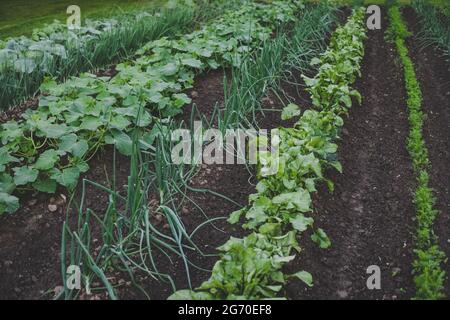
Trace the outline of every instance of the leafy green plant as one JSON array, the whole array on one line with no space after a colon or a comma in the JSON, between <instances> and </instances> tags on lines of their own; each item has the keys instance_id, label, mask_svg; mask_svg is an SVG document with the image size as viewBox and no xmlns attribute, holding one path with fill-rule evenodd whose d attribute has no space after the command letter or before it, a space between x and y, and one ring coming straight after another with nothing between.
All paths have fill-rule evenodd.
<instances>
[{"instance_id":1,"label":"leafy green plant","mask_svg":"<svg viewBox=\"0 0 450 320\"><path fill-rule=\"evenodd\" d=\"M177 10L163 9L156 11L123 14L113 19L93 21L89 20L78 30L69 30L65 24L56 22L40 30L35 30L31 38L22 37L18 38L12 38L0 44L0 78L3 84L0 93L0 109L5 109L36 93L45 77L49 76L64 80L71 75L76 75L86 71L106 66L121 59L129 57L141 46L148 41L164 36L172 36L178 32L192 26L196 16L195 8L180 6Z\"/></svg>"},{"instance_id":2,"label":"leafy green plant","mask_svg":"<svg viewBox=\"0 0 450 320\"><path fill-rule=\"evenodd\" d=\"M439 248L437 238L433 232L433 225L438 212L434 209L435 201L432 190L429 186L428 167L429 167L428 152L422 133L424 115L421 110L422 106L422 92L415 72L414 65L410 57L405 41L410 35L398 7L391 7L389 11L390 24L388 33L389 37L395 44L402 64L405 76L405 84L407 95L407 105L409 113L410 133L408 139L407 148L410 154L417 179L417 186L414 197L414 201L416 209L417 225L416 246L415 250L416 256L413 266L414 279L416 286L416 299L437 299L444 298L443 290L446 272L440 268L446 256Z\"/></svg>"},{"instance_id":3,"label":"leafy green plant","mask_svg":"<svg viewBox=\"0 0 450 320\"><path fill-rule=\"evenodd\" d=\"M6 211L10 212L17 207L17 198L10 196L15 189L35 188L40 191L53 192L57 183L73 190L80 175L89 169L88 163L95 153L106 144L113 145L124 155L131 155L132 141L128 133L137 127L141 129L144 140L148 137L145 133L154 121L154 117L168 118L180 113L182 107L191 101L183 91L192 87L195 74L206 69L229 65L240 66L243 58L271 34L278 24L291 21L301 2L275 2L267 4L249 2L237 11L231 11L219 19L197 31L174 40L164 37L158 40L150 42L138 51L139 59L120 64L115 68L120 72L113 78L95 76L91 74L83 74L58 85L54 79L47 79L41 87L41 93L38 110L27 110L19 121L10 121L0 126L0 153L5 155L0 165L0 176L2 181L14 180L20 184L0 185L1 200L0 213ZM42 159L41 154L48 151Z\"/></svg>"},{"instance_id":4,"label":"leafy green plant","mask_svg":"<svg viewBox=\"0 0 450 320\"><path fill-rule=\"evenodd\" d=\"M331 166L341 170L340 164L334 159L337 147L332 141L336 139L343 121L339 114L347 105L341 101L329 109L320 111L312 110L305 111L293 128L280 128L280 141L278 146L279 164L277 173L268 177L262 174L262 164L259 165L257 192L249 197L249 205L231 214L228 222L236 223L245 218L243 227L252 231L250 235L241 239L231 239L223 246L219 248L221 252L219 260L212 271L211 277L195 290L182 290L173 294L169 299L258 299L279 297L287 280L294 277L304 281L306 285L312 286L312 277L307 271L300 271L288 277L281 272L282 266L295 258L291 251L300 251L297 237L307 230L313 227L311 193L316 191L315 184L319 181L326 181L322 173L322 168ZM347 45L349 41L361 44L365 38L364 13L363 9L356 9L345 25L336 30L329 51L340 51L340 45ZM328 248L332 243L320 227L310 238L322 248ZM351 61L361 61L363 50L354 50L346 57ZM342 81L347 80L346 87L355 79L359 68L353 68L353 73L349 73ZM318 91L316 87L325 83L310 82L312 92ZM287 109L296 112L299 108L291 106ZM264 161L278 161L269 156ZM340 66L341 60L336 60L336 67ZM340 40L341 35L346 41ZM278 243L282 238L283 244ZM333 57L338 55L332 52Z\"/></svg>"},{"instance_id":5,"label":"leafy green plant","mask_svg":"<svg viewBox=\"0 0 450 320\"><path fill-rule=\"evenodd\" d=\"M361 104L362 97L356 90L349 88L348 83L353 83L358 75L360 77L360 68L364 47L363 41L354 41L354 39L364 39L364 30L358 28L358 21L351 21L356 27L343 28L336 31L331 39L329 49L319 56L311 61L311 65L320 65L319 70L314 78L303 76L304 81L309 88L308 90L311 94L311 98L314 106L320 109L328 110L338 108L344 103L347 109L351 107L355 98Z\"/></svg>"},{"instance_id":6,"label":"leafy green plant","mask_svg":"<svg viewBox=\"0 0 450 320\"><path fill-rule=\"evenodd\" d=\"M223 258L216 263L213 269L211 278L205 282L198 288L198 292L187 290L181 290L172 295L169 299L194 300L199 300L222 299L233 300L271 298L277 297L288 277L283 274L281 270L282 266L293 259L295 257L290 254L294 245L296 245L295 234L291 232L276 239L259 233L253 233L243 239L231 238L222 246L217 249L223 253Z\"/></svg>"}]
</instances>

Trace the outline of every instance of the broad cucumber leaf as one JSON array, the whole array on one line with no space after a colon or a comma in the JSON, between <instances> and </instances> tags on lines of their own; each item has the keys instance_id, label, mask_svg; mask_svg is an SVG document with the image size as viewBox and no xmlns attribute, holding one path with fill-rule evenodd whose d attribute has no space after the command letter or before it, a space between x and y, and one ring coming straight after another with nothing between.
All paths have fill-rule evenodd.
<instances>
[{"instance_id":1,"label":"broad cucumber leaf","mask_svg":"<svg viewBox=\"0 0 450 320\"><path fill-rule=\"evenodd\" d=\"M59 156L57 152L53 149L49 149L49 150L44 151L40 156L34 166L35 169L44 171L53 168L55 165L59 160Z\"/></svg>"},{"instance_id":2,"label":"broad cucumber leaf","mask_svg":"<svg viewBox=\"0 0 450 320\"><path fill-rule=\"evenodd\" d=\"M121 130L125 130L126 128L130 126L131 122L126 118L124 116L118 115L112 118L110 122L111 127Z\"/></svg>"},{"instance_id":3,"label":"broad cucumber leaf","mask_svg":"<svg viewBox=\"0 0 450 320\"><path fill-rule=\"evenodd\" d=\"M13 141L23 136L23 128L19 126L17 122L13 121L11 121L1 125L2 129L0 133L1 140L4 145L8 142ZM3 159L2 160L0 156L0 164ZM0 153L1 155L1 150Z\"/></svg>"},{"instance_id":4,"label":"broad cucumber leaf","mask_svg":"<svg viewBox=\"0 0 450 320\"><path fill-rule=\"evenodd\" d=\"M29 74L33 72L36 68L37 66L33 59L27 58L21 58L14 61L14 66L16 70L17 71L21 73L25 73Z\"/></svg>"},{"instance_id":5,"label":"broad cucumber leaf","mask_svg":"<svg viewBox=\"0 0 450 320\"><path fill-rule=\"evenodd\" d=\"M76 134L70 134L60 138L59 146L59 150L63 152L70 152L72 149L73 145L77 142L78 138Z\"/></svg>"},{"instance_id":6,"label":"broad cucumber leaf","mask_svg":"<svg viewBox=\"0 0 450 320\"><path fill-rule=\"evenodd\" d=\"M52 175L51 174L51 178L55 180L61 185L66 187L70 189L74 189L78 181L80 174L80 170L76 167L69 167L71 168L67 168L60 171L61 170L55 168Z\"/></svg>"},{"instance_id":7,"label":"broad cucumber leaf","mask_svg":"<svg viewBox=\"0 0 450 320\"><path fill-rule=\"evenodd\" d=\"M110 134L106 136L105 141L107 144L111 144L115 145L118 151L124 155L129 156L131 155L132 151L132 141L130 137L125 133L121 131L116 129L112 129Z\"/></svg>"},{"instance_id":8,"label":"broad cucumber leaf","mask_svg":"<svg viewBox=\"0 0 450 320\"><path fill-rule=\"evenodd\" d=\"M14 184L18 186L25 185L26 185L35 181L36 181L39 172L35 169L31 167L25 166L18 168L14 168L13 171L15 172L14 179Z\"/></svg>"},{"instance_id":9,"label":"broad cucumber leaf","mask_svg":"<svg viewBox=\"0 0 450 320\"><path fill-rule=\"evenodd\" d=\"M63 124L59 124L39 123L38 130L47 138L52 139L56 139L61 137L66 134L70 133L71 130L67 125Z\"/></svg>"},{"instance_id":10,"label":"broad cucumber leaf","mask_svg":"<svg viewBox=\"0 0 450 320\"><path fill-rule=\"evenodd\" d=\"M56 191L57 186L57 182L55 180L51 179L39 179L32 184L33 188L40 192L48 193L50 194L54 194Z\"/></svg>"},{"instance_id":11,"label":"broad cucumber leaf","mask_svg":"<svg viewBox=\"0 0 450 320\"><path fill-rule=\"evenodd\" d=\"M80 158L81 158L85 155L89 148L89 146L86 140L82 139L81 138L78 142L78 138L76 134L72 134L61 137L59 145L59 150L63 155L66 153L70 153L74 156Z\"/></svg>"},{"instance_id":12,"label":"broad cucumber leaf","mask_svg":"<svg viewBox=\"0 0 450 320\"><path fill-rule=\"evenodd\" d=\"M87 116L83 118L83 119L80 126L80 129L85 130L92 131L96 131L103 123L98 117L92 116Z\"/></svg>"},{"instance_id":13,"label":"broad cucumber leaf","mask_svg":"<svg viewBox=\"0 0 450 320\"><path fill-rule=\"evenodd\" d=\"M168 63L160 68L159 71L163 76L171 76L175 75L178 71L178 66L174 63Z\"/></svg>"},{"instance_id":14,"label":"broad cucumber leaf","mask_svg":"<svg viewBox=\"0 0 450 320\"><path fill-rule=\"evenodd\" d=\"M201 69L203 66L202 62L200 60L192 58L188 58L190 59L183 59L181 64L189 66L193 68Z\"/></svg>"},{"instance_id":15,"label":"broad cucumber leaf","mask_svg":"<svg viewBox=\"0 0 450 320\"><path fill-rule=\"evenodd\" d=\"M81 139L81 140L74 144L72 147L71 151L74 156L79 158L83 158L84 154L85 155L89 148L89 146L86 140Z\"/></svg>"},{"instance_id":16,"label":"broad cucumber leaf","mask_svg":"<svg viewBox=\"0 0 450 320\"><path fill-rule=\"evenodd\" d=\"M0 192L4 192L9 194L13 192L16 186L13 179L10 175L6 173L2 173L1 175L0 173Z\"/></svg>"},{"instance_id":17,"label":"broad cucumber leaf","mask_svg":"<svg viewBox=\"0 0 450 320\"><path fill-rule=\"evenodd\" d=\"M6 193L2 192L0 192L0 215L4 213L12 213L16 212L19 208L19 199L16 197Z\"/></svg>"},{"instance_id":18,"label":"broad cucumber leaf","mask_svg":"<svg viewBox=\"0 0 450 320\"><path fill-rule=\"evenodd\" d=\"M12 156L6 147L2 147L1 149L0 147L0 165L6 165L12 162L19 162L19 159L16 158Z\"/></svg>"}]
</instances>

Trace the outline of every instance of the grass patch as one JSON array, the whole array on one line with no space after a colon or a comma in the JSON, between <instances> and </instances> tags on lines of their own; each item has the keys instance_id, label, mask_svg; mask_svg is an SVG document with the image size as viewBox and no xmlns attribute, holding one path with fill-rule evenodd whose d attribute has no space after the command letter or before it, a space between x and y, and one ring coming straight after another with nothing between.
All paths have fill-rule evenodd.
<instances>
[{"instance_id":1,"label":"grass patch","mask_svg":"<svg viewBox=\"0 0 450 320\"><path fill-rule=\"evenodd\" d=\"M158 0L79 0L75 1L67 0L58 0L60 1L48 0L33 1L25 0L16 0L12 1L0 1L0 11L2 15L0 22L0 39L24 35L31 35L33 29L42 27L47 23L51 23L56 19L62 21L67 19L66 9L70 5L77 4L81 9L82 19L87 18L99 18L113 16L123 11L145 10L162 5L164 1Z\"/></svg>"}]
</instances>

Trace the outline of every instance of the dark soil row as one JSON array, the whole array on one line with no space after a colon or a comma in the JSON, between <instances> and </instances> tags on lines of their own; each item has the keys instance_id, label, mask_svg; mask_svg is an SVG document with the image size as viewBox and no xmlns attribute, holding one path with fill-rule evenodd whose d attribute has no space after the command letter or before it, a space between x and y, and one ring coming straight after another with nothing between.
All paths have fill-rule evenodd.
<instances>
[{"instance_id":1,"label":"dark soil row","mask_svg":"<svg viewBox=\"0 0 450 320\"><path fill-rule=\"evenodd\" d=\"M331 240L332 245L327 251L319 248L306 238L302 255L298 267L312 273L314 280L313 288L303 289L291 284L288 290L289 298L316 299L403 299L410 298L414 291L411 273L415 213L412 201L412 193L414 189L414 179L410 159L406 149L406 141L409 131L402 72L396 61L396 50L383 39L387 21L383 20L383 30L369 31L365 56L362 67L362 78L358 80L356 86L363 98L362 106L354 106L345 122L338 151L339 159L343 167L343 174L330 171L329 176L335 183L335 190L331 194L324 186L315 197L315 213L316 227L324 228ZM367 269L373 265L379 266L381 273L381 290L369 290L365 284L368 278Z\"/></svg>"},{"instance_id":2,"label":"dark soil row","mask_svg":"<svg viewBox=\"0 0 450 320\"><path fill-rule=\"evenodd\" d=\"M410 8L405 8L403 13L407 21L409 30L417 36L410 38L407 44L412 58L421 87L423 96L423 104L422 109L425 115L424 128L423 132L430 159L431 166L428 171L430 175L430 183L435 192L436 200L436 209L440 210L434 229L439 239L440 248L445 252L446 256L450 258L450 141L450 65L445 59L445 53L433 46L420 46L421 40L418 36L420 32L420 25L416 13ZM446 297L450 298L450 281L447 280L445 288ZM450 273L450 262L447 260L443 268L449 277Z\"/></svg>"}]
</instances>

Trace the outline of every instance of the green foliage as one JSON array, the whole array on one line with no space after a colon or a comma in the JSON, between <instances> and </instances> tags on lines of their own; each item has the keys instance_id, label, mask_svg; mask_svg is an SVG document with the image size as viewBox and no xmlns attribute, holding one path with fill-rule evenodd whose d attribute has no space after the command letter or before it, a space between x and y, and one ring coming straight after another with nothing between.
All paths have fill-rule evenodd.
<instances>
[{"instance_id":1,"label":"green foliage","mask_svg":"<svg viewBox=\"0 0 450 320\"><path fill-rule=\"evenodd\" d=\"M343 124L342 118L338 115L346 107L345 103L335 103L332 109L319 111L309 110L305 111L293 128L279 128L280 139L278 159L264 158L264 162L273 163L278 161L278 169L274 175L264 175L264 166L260 163L258 173L259 182L256 188L258 193L249 196L249 205L231 214L228 221L233 224L245 219L243 227L252 231L250 235L241 239L232 239L220 248L221 257L214 267L211 277L195 290L182 290L173 294L170 299L251 299L276 298L282 294L281 290L287 279L294 278L301 279L307 286L312 286L312 276L307 272L301 271L289 276L283 275L282 266L294 259L293 251L300 251L298 237L308 229L313 227L311 195L317 182L326 180L322 173L324 167L341 168L336 159L337 146L331 142L338 137L338 133ZM335 51L341 50L340 45L346 45L345 41L339 39L339 36L352 39L353 42L362 42L365 37L364 12L361 8L354 11L345 26L337 28L328 55L338 56ZM310 238L322 248L328 248L332 243L323 230L319 228ZM360 62L363 54L363 50L353 50L348 53L347 60ZM353 74L348 74L341 84L347 86L357 78ZM310 82L311 90L317 90L318 82ZM337 69L345 62L340 60L335 62ZM289 113L296 112L297 108L290 106ZM359 68L354 68L355 74Z\"/></svg>"},{"instance_id":2,"label":"green foliage","mask_svg":"<svg viewBox=\"0 0 450 320\"><path fill-rule=\"evenodd\" d=\"M409 55L405 40L410 35L398 7L391 7L389 11L390 25L388 33L390 39L395 43L403 68L405 76L405 84L407 95L407 105L409 113L410 133L408 138L407 147L411 157L418 184L414 197L414 201L416 208L417 225L416 246L416 258L413 264L413 268L417 299L437 299L445 297L443 293L445 272L441 267L446 255L438 248L437 239L433 232L433 225L438 212L434 208L435 200L432 191L429 187L429 180L427 171L429 166L428 153L422 133L423 124L422 101L422 95L419 83L416 76L413 63Z\"/></svg>"},{"instance_id":3,"label":"green foliage","mask_svg":"<svg viewBox=\"0 0 450 320\"><path fill-rule=\"evenodd\" d=\"M323 230L319 228L311 237L312 241L318 244L320 248L325 249L330 247L331 245L331 241Z\"/></svg>"},{"instance_id":4,"label":"green foliage","mask_svg":"<svg viewBox=\"0 0 450 320\"><path fill-rule=\"evenodd\" d=\"M60 84L48 78L41 87L41 93L38 110L27 110L19 121L10 121L2 125L0 133L2 159L0 163L0 174L9 177L18 167L26 167L34 174L14 179L22 185L37 180L49 180L70 188L74 187L80 174L88 170L87 161L105 144L114 145L123 155L131 155L132 145L129 133L134 128L140 128L143 135L150 130L154 117L163 118L171 117L181 112L181 108L191 100L182 92L192 87L195 74L210 68L229 65L240 66L242 60L264 40L268 38L277 25L291 21L302 3L277 1L268 4L249 2L236 11L231 11L199 30L172 41L165 37L148 43L139 51L137 60L120 64L115 68L120 72L113 78L95 76L91 74L83 74ZM0 192L11 194L14 188L7 190L0 188ZM42 188L42 184L28 186Z\"/></svg>"},{"instance_id":5,"label":"green foliage","mask_svg":"<svg viewBox=\"0 0 450 320\"><path fill-rule=\"evenodd\" d=\"M191 298L196 299L244 300L242 299L253 300L264 298L273 298L277 297L286 281L286 277L281 271L281 267L286 263L294 259L294 255L290 255L293 246L296 242L294 233L290 232L277 238L258 233L253 233L243 239L232 238L219 248L222 253L222 258L215 265L213 269L211 278L203 283L197 290L198 292L194 292L183 290L172 295L169 299Z\"/></svg>"},{"instance_id":6,"label":"green foliage","mask_svg":"<svg viewBox=\"0 0 450 320\"><path fill-rule=\"evenodd\" d=\"M435 2L440 2L439 9L429 3L429 1L415 0L412 5L420 17L423 34L419 35L424 39L424 45L428 45L430 43L437 43L444 51L450 58L450 2L434 1ZM444 14L442 16L440 9Z\"/></svg>"},{"instance_id":7,"label":"green foliage","mask_svg":"<svg viewBox=\"0 0 450 320\"><path fill-rule=\"evenodd\" d=\"M135 128L132 134L130 170L125 189L117 185L115 168L108 183L104 186L89 180L83 180L80 201L76 212L79 223L74 225L69 223L74 211L68 211L62 237L61 256L65 257L61 262L62 271L68 265L78 265L82 274L83 285L90 285L93 290L106 290L111 299L117 298L116 289L122 285L109 276L120 270L126 272L135 287L147 297L148 293L139 285L136 274L145 275L159 281L168 282L174 290L174 284L169 274L160 267L173 262L173 257L179 257L184 263L188 282L190 286L190 268L195 265L189 261L185 251L195 251L203 256L202 250L196 247L177 213L178 208L175 204L175 198L183 197L188 184L197 168L174 164L169 157L174 144L170 138L170 133L176 129L171 122L155 125L149 133L152 137L151 148L142 151L139 132L140 128ZM105 211L98 212L85 207L89 204L85 201L87 192L91 192L92 188L97 192L105 193L109 196ZM67 285L67 279L64 271L63 275L64 289L58 298L71 299L79 298L82 291L70 289ZM102 235L94 240L92 232ZM111 162L116 164L116 151ZM166 222L169 228L163 227ZM93 284L97 282L100 286Z\"/></svg>"},{"instance_id":8,"label":"green foliage","mask_svg":"<svg viewBox=\"0 0 450 320\"><path fill-rule=\"evenodd\" d=\"M165 9L125 13L110 19L96 20L86 20L80 30L69 30L66 24L57 21L40 30L35 30L30 38L25 37L11 38L5 41L0 41L0 81L4 84L0 89L0 109L5 109L20 102L24 99L35 94L43 80L47 77L55 77L63 82L67 77L106 66L133 55L135 51L147 42L163 36L172 36L193 26L196 20L201 20L204 14L199 11L213 11L214 5L204 6L184 6L180 4L176 9Z\"/></svg>"},{"instance_id":9,"label":"green foliage","mask_svg":"<svg viewBox=\"0 0 450 320\"><path fill-rule=\"evenodd\" d=\"M308 5L301 11L301 19L297 19L293 24L289 24L289 29L284 29L277 33L277 37L269 39L263 43L260 50L244 59L240 68L234 70L231 85L224 88L225 100L223 113L218 112L218 126L223 133L226 128L246 127L257 125L257 120L255 116L261 108L260 101L270 89L278 88L281 78L287 74L291 75L295 70L299 73L308 68L310 59L323 50L326 40L323 36L330 31L332 24L335 20L335 8L322 4L320 5Z\"/></svg>"},{"instance_id":10,"label":"green foliage","mask_svg":"<svg viewBox=\"0 0 450 320\"><path fill-rule=\"evenodd\" d=\"M446 0L429 0L428 3L436 7L446 16L450 18L450 3ZM417 0L414 0L413 3L417 1L419 1ZM420 1L422 1L423 0L419 0Z\"/></svg>"},{"instance_id":11,"label":"green foliage","mask_svg":"<svg viewBox=\"0 0 450 320\"><path fill-rule=\"evenodd\" d=\"M303 77L306 84L309 88L313 105L319 109L326 110L340 109L343 104L347 109L351 107L354 99L361 104L361 95L355 90L349 88L348 84L354 82L356 77L360 75L360 65L364 50L364 45L365 33L360 24L361 17L364 15L364 11L358 11L360 20L356 20L350 21L348 27L339 29L332 36L328 50L316 58L311 61L311 66L320 65L319 70L314 78ZM347 112L344 108L343 113Z\"/></svg>"},{"instance_id":12,"label":"green foliage","mask_svg":"<svg viewBox=\"0 0 450 320\"><path fill-rule=\"evenodd\" d=\"M292 104L288 104L282 111L281 118L283 120L288 120L301 115L301 111L299 107L297 105L290 103Z\"/></svg>"}]
</instances>

